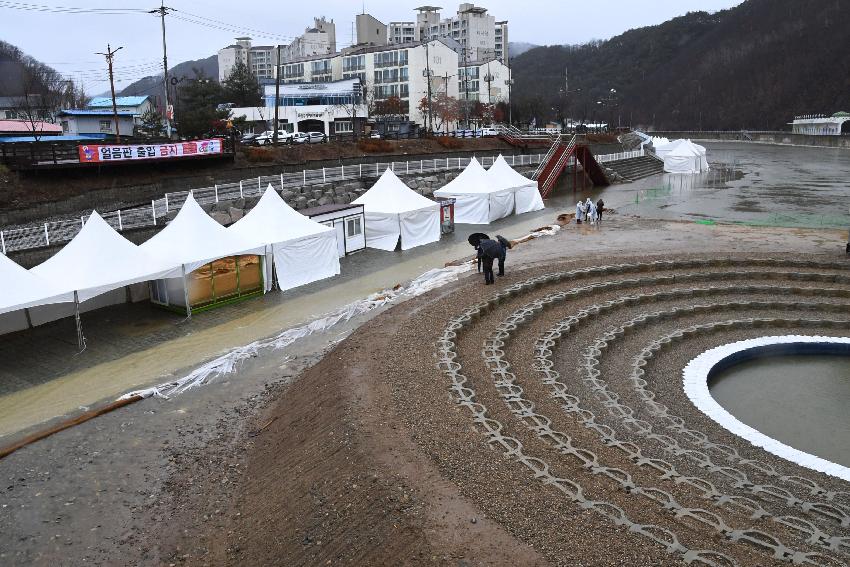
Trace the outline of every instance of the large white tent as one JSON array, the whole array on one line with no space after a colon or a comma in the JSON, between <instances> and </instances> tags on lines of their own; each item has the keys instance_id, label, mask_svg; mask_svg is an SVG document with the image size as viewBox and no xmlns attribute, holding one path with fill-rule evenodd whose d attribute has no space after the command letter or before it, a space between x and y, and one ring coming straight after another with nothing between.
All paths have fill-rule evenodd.
<instances>
[{"instance_id":1,"label":"large white tent","mask_svg":"<svg viewBox=\"0 0 850 567\"><path fill-rule=\"evenodd\" d=\"M500 154L493 164L486 172L488 182L498 190L509 189L514 192L515 214L520 214L540 210L545 208L542 198L539 191L537 182L527 178L512 168Z\"/></svg>"},{"instance_id":2,"label":"large white tent","mask_svg":"<svg viewBox=\"0 0 850 567\"><path fill-rule=\"evenodd\" d=\"M46 280L22 267L4 255L0 253L0 279L3 283L3 291L0 295L0 314L3 314L41 304L73 301L72 293L64 292L53 282Z\"/></svg>"},{"instance_id":3,"label":"large white tent","mask_svg":"<svg viewBox=\"0 0 850 567\"><path fill-rule=\"evenodd\" d=\"M366 246L392 252L401 237L401 249L406 250L418 246L439 241L441 233L440 228L440 208L439 204L415 192L405 185L391 170L387 169L373 186L352 203L364 206L366 225Z\"/></svg>"},{"instance_id":4,"label":"large white tent","mask_svg":"<svg viewBox=\"0 0 850 567\"><path fill-rule=\"evenodd\" d=\"M226 230L244 241L269 248L269 253L273 257L277 280L281 291L340 274L340 269L336 230L307 218L290 207L269 184L267 189L255 207L241 219Z\"/></svg>"},{"instance_id":5,"label":"large white tent","mask_svg":"<svg viewBox=\"0 0 850 567\"><path fill-rule=\"evenodd\" d=\"M456 223L477 224L488 224L496 220L510 215L514 210L514 192L512 188L503 187L497 188L477 159L473 157L465 169L456 177L440 189L434 192L435 197L450 198L455 198L454 217Z\"/></svg>"},{"instance_id":6,"label":"large white tent","mask_svg":"<svg viewBox=\"0 0 850 567\"><path fill-rule=\"evenodd\" d=\"M264 247L230 232L210 217L190 194L173 220L162 230L140 246L143 251L176 267L164 276L152 290L152 300L160 304L177 306L191 317L192 307L196 300L191 297L196 289L202 296L205 292L200 280L207 281L215 276L215 270L211 267L209 276L198 273L187 281L187 275L213 261L243 255L264 255ZM267 279L263 290L268 291L270 283ZM240 278L236 275L237 291ZM215 301L215 291L211 297Z\"/></svg>"},{"instance_id":7,"label":"large white tent","mask_svg":"<svg viewBox=\"0 0 850 567\"><path fill-rule=\"evenodd\" d=\"M706 149L702 146L693 143L689 140L685 139L678 139L663 145L656 147L656 155L664 161L664 171L670 173L694 174L708 171L709 167L706 155Z\"/></svg>"},{"instance_id":8,"label":"large white tent","mask_svg":"<svg viewBox=\"0 0 850 567\"><path fill-rule=\"evenodd\" d=\"M166 260L156 258L143 251L139 247L116 232L97 212L93 212L77 235L59 251L43 263L31 269L32 274L73 296L80 348L85 347L79 320L79 304L108 292L133 284L159 278L173 269L174 265Z\"/></svg>"}]
</instances>

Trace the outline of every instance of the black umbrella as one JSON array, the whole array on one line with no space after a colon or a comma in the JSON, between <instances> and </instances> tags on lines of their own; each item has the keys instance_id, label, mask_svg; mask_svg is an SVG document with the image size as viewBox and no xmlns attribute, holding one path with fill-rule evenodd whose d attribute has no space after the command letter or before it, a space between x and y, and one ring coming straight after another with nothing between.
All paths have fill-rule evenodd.
<instances>
[{"instance_id":1,"label":"black umbrella","mask_svg":"<svg viewBox=\"0 0 850 567\"><path fill-rule=\"evenodd\" d=\"M473 233L468 236L468 241L473 247L477 247L479 245L480 241L485 239L489 239L489 235L482 233Z\"/></svg>"}]
</instances>

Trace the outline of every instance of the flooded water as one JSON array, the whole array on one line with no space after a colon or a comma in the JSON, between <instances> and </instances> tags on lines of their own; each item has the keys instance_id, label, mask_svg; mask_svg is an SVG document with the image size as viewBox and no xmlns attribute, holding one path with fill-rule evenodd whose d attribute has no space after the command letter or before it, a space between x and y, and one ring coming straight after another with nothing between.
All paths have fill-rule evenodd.
<instances>
[{"instance_id":1,"label":"flooded water","mask_svg":"<svg viewBox=\"0 0 850 567\"><path fill-rule=\"evenodd\" d=\"M705 174L695 175L667 174L654 176L634 183L614 185L599 191L590 191L587 195L601 195L605 202L622 213L662 219L686 219L709 224L716 221L733 222L761 226L850 228L850 151L839 149L781 146L741 143L710 143L706 142L711 170Z\"/></svg>"},{"instance_id":2,"label":"flooded water","mask_svg":"<svg viewBox=\"0 0 850 567\"><path fill-rule=\"evenodd\" d=\"M850 466L850 414L847 410L847 402L850 398L850 356L805 354L800 355L768 356L734 365L713 378L709 385L711 394L719 404L742 422L792 447L846 466Z\"/></svg>"}]
</instances>

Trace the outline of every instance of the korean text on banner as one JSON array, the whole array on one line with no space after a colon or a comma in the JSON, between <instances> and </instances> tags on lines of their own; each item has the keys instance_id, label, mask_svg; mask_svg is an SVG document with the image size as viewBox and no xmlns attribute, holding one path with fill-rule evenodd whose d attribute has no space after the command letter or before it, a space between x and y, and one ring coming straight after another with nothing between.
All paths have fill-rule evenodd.
<instances>
[{"instance_id":1,"label":"korean text on banner","mask_svg":"<svg viewBox=\"0 0 850 567\"><path fill-rule=\"evenodd\" d=\"M149 159L163 159L200 156L223 153L223 140L219 138L164 144L116 145L102 145L88 144L78 146L79 157L80 163L96 163L120 161L129 161Z\"/></svg>"}]
</instances>

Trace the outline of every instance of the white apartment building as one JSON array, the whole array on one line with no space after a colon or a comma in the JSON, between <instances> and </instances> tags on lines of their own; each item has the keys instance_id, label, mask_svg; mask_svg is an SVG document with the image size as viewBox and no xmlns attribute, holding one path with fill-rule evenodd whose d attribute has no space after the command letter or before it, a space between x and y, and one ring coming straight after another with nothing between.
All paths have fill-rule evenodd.
<instances>
[{"instance_id":1,"label":"white apartment building","mask_svg":"<svg viewBox=\"0 0 850 567\"><path fill-rule=\"evenodd\" d=\"M240 61L250 68L253 74L260 79L269 79L274 78L276 55L275 46L252 46L252 39L248 37L239 37L234 44L219 50L218 54L219 82L222 82L228 78L237 62Z\"/></svg>"},{"instance_id":2,"label":"white apartment building","mask_svg":"<svg viewBox=\"0 0 850 567\"><path fill-rule=\"evenodd\" d=\"M411 21L402 21L400 22L390 22L388 26L388 34L387 32L388 43L393 44L401 44L412 43L416 41L416 36L415 32L416 26L415 22Z\"/></svg>"},{"instance_id":3,"label":"white apartment building","mask_svg":"<svg viewBox=\"0 0 850 567\"><path fill-rule=\"evenodd\" d=\"M510 69L502 62L494 59L486 62L480 62L460 63L457 80L459 99L488 104L495 104L499 102L508 102L509 90Z\"/></svg>"},{"instance_id":4,"label":"white apartment building","mask_svg":"<svg viewBox=\"0 0 850 567\"><path fill-rule=\"evenodd\" d=\"M473 61L487 60L497 57L497 51L502 61L507 55L507 21L496 23L495 17L488 14L486 8L478 7L471 3L463 3L459 5L456 17L442 19L439 12L440 8L435 6L422 6L418 8L417 20L414 29L414 41L444 37L452 38L459 43L464 50L462 60ZM500 43L497 49L497 35Z\"/></svg>"},{"instance_id":5,"label":"white apartment building","mask_svg":"<svg viewBox=\"0 0 850 567\"><path fill-rule=\"evenodd\" d=\"M503 62L507 61L509 57L508 34L508 21L500 21L496 23L494 39L495 37L495 58Z\"/></svg>"},{"instance_id":6,"label":"white apartment building","mask_svg":"<svg viewBox=\"0 0 850 567\"><path fill-rule=\"evenodd\" d=\"M458 54L445 41L438 39L426 43L380 46L355 46L330 57L315 56L292 62L284 62L281 66L281 79L284 84L337 81L357 78L362 84L367 105L373 107L375 101L397 96L408 104L409 119L424 126L426 121L417 108L428 93L428 83L427 74L430 69L432 96L445 91L448 84L448 96L458 98Z\"/></svg>"},{"instance_id":7,"label":"white apartment building","mask_svg":"<svg viewBox=\"0 0 850 567\"><path fill-rule=\"evenodd\" d=\"M336 40L335 25L333 20L328 21L324 17L314 18L314 25L305 29L305 32L282 50L282 59L284 62L317 55L327 55L336 53Z\"/></svg>"}]
</instances>

